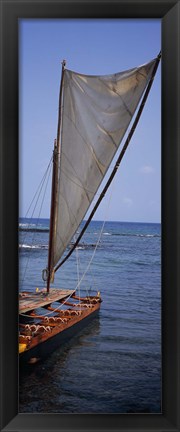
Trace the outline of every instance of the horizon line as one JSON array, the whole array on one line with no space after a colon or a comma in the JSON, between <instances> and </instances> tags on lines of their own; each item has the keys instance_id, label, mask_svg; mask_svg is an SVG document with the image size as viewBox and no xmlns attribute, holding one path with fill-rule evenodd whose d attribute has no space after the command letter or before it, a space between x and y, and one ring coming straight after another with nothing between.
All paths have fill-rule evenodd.
<instances>
[{"instance_id":1,"label":"horizon line","mask_svg":"<svg viewBox=\"0 0 180 432\"><path fill-rule=\"evenodd\" d=\"M161 221L134 221L116 220L106 220L105 223L111 222L112 223L130 223L153 224L161 224ZM44 220L42 219L50 220L50 218L48 217L31 217L19 216L19 219L28 219L37 220L39 219ZM90 223L93 222L99 222L104 223L104 220L100 219L92 219ZM87 219L84 219L80 222L86 222Z\"/></svg>"}]
</instances>

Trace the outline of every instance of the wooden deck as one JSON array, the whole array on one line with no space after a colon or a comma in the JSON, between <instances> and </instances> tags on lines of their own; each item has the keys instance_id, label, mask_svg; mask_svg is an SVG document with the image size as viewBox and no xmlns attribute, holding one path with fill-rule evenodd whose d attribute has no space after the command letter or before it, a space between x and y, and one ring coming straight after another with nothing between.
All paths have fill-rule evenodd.
<instances>
[{"instance_id":1,"label":"wooden deck","mask_svg":"<svg viewBox=\"0 0 180 432\"><path fill-rule=\"evenodd\" d=\"M75 292L75 290L57 289L51 289L49 293L43 290L42 291L34 292L20 292L19 295L19 313L24 313L49 305L54 302L65 299L71 295Z\"/></svg>"}]
</instances>

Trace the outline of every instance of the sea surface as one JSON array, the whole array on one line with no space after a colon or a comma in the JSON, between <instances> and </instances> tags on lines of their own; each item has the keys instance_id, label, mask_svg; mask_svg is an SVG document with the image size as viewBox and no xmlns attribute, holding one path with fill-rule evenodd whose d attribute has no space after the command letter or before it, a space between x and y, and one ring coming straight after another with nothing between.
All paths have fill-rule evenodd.
<instances>
[{"instance_id":1,"label":"sea surface","mask_svg":"<svg viewBox=\"0 0 180 432\"><path fill-rule=\"evenodd\" d=\"M92 294L100 291L103 300L98 318L94 319L82 332L52 353L44 362L35 365L29 370L19 370L19 412L26 413L161 413L161 228L160 224L146 223L108 222L103 226L102 222L92 221L75 252L56 274L54 287L75 289L81 279L80 295ZM45 287L40 274L47 264L49 225L48 219L40 219L36 227L36 220L21 219L19 238L19 289L33 290Z\"/></svg>"}]
</instances>

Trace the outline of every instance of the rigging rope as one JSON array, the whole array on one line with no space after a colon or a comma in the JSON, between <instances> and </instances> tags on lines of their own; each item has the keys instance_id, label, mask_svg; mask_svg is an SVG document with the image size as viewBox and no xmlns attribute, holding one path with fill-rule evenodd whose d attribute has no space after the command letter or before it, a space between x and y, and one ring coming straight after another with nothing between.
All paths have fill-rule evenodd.
<instances>
[{"instance_id":1,"label":"rigging rope","mask_svg":"<svg viewBox=\"0 0 180 432\"><path fill-rule=\"evenodd\" d=\"M84 278L88 270L89 269L92 262L98 246L100 241L100 237L101 238L104 227L106 221L104 221L102 226L98 240L95 247L94 251L87 267L83 275L77 285L75 289L75 292L79 286Z\"/></svg>"},{"instance_id":2,"label":"rigging rope","mask_svg":"<svg viewBox=\"0 0 180 432\"><path fill-rule=\"evenodd\" d=\"M71 298L72 294L71 294L63 301L65 302L63 302L56 308L52 310L54 311L46 312L46 315L48 315L52 314L62 308L62 306L64 306L66 302L67 301ZM30 315L24 313L20 313L19 315L32 318L34 316Z\"/></svg>"},{"instance_id":3,"label":"rigging rope","mask_svg":"<svg viewBox=\"0 0 180 432\"><path fill-rule=\"evenodd\" d=\"M88 265L84 273L81 278L78 282L77 287L76 285L75 291L77 290L81 283L84 279L84 278L90 267L95 255L97 248L99 245L103 232L105 224L107 220L107 216L109 211L110 206L110 202L112 198L113 188L115 183L113 183L111 187L111 190L109 198L106 209L106 216L101 228L99 236L93 253Z\"/></svg>"},{"instance_id":4,"label":"rigging rope","mask_svg":"<svg viewBox=\"0 0 180 432\"><path fill-rule=\"evenodd\" d=\"M80 264L79 255L78 248L76 248L76 260L77 270L77 274L78 284L80 280L80 275L79 270ZM79 297L81 297L80 292L80 284L79 286L79 291L78 289ZM75 237L74 235L74 239L75 241ZM80 303L80 300L79 301Z\"/></svg>"},{"instance_id":5,"label":"rigging rope","mask_svg":"<svg viewBox=\"0 0 180 432\"><path fill-rule=\"evenodd\" d=\"M78 282L76 287L75 290L79 289L79 298L80 296L80 285L84 278L86 274L90 267L95 255L96 251L101 239L104 228L107 218L110 206L110 202L112 198L113 190L115 183L115 181L111 187L110 197L109 198L106 209L106 216L101 228L97 243L96 244L94 251L87 267L81 279L79 277L79 267L78 268ZM71 298L72 294L70 294L57 308L53 309L53 311L46 312L46 316L50 315L56 312L61 309L70 298ZM32 315L29 315L24 313L20 313L21 316L32 318ZM79 261L79 254L77 251L78 256L78 260ZM78 262L78 266L79 266L79 263L80 262Z\"/></svg>"},{"instance_id":6,"label":"rigging rope","mask_svg":"<svg viewBox=\"0 0 180 432\"><path fill-rule=\"evenodd\" d=\"M43 176L38 187L36 192L35 193L33 198L25 215L25 219L27 217L28 213L29 212L34 200L35 200L35 198L37 194L39 189L40 189L40 190L36 203L37 203L38 200L43 186L45 181L45 179L47 175L48 171L50 168L52 164L52 156L51 158L48 165L44 175ZM36 206L36 205L35 203L35 208ZM42 183L42 187L41 185ZM41 190L40 188L41 186ZM34 214L34 211L33 212Z\"/></svg>"},{"instance_id":7,"label":"rigging rope","mask_svg":"<svg viewBox=\"0 0 180 432\"><path fill-rule=\"evenodd\" d=\"M39 189L40 188L37 199L35 203L33 211L31 216L30 219L32 219L38 203L38 201L42 192L44 186L45 184L45 187L41 203L37 220L36 228L38 225L39 221L43 205L47 189L49 181L51 171L50 169L52 165L52 157L45 172L45 173L36 192L27 212L26 211L26 215L27 215L32 204ZM24 271L24 273L21 281L21 285L23 284L26 276L27 269L29 264L30 255L29 253L28 257ZM36 233L34 231L32 238L30 248L32 252L32 249L35 238ZM24 242L25 240L27 235L27 231L23 239ZM29 228L30 224L30 222L28 225ZM46 180L46 185L45 183ZM41 184L41 188L40 186Z\"/></svg>"},{"instance_id":8,"label":"rigging rope","mask_svg":"<svg viewBox=\"0 0 180 432\"><path fill-rule=\"evenodd\" d=\"M37 194L38 194L37 199L34 206L32 213L30 217L30 221L33 218L37 205L39 199L46 179L46 177L48 174L48 172L52 165L52 157L48 165L44 175L43 176L37 189L27 211L26 210L25 218L27 218L28 214ZM28 233L28 231L27 231L23 238L23 242L25 242L26 237ZM31 223L29 221L28 228L28 230ZM39 190L39 194L38 192Z\"/></svg>"}]
</instances>

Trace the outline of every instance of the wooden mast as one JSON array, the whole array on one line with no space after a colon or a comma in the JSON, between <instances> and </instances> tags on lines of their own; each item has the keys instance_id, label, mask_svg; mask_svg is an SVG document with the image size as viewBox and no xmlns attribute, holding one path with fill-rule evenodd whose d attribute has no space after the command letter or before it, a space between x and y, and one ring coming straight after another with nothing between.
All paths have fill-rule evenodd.
<instances>
[{"instance_id":1,"label":"wooden mast","mask_svg":"<svg viewBox=\"0 0 180 432\"><path fill-rule=\"evenodd\" d=\"M56 230L57 218L58 196L58 181L59 175L58 171L60 155L60 145L61 147L60 137L61 129L62 99L63 81L65 65L67 63L63 59L62 66L61 79L59 97L59 108L58 117L57 134L57 138L54 143L53 160L52 186L51 195L51 202L50 223L49 246L48 260L48 264L47 271L48 269L47 284L47 292L49 292L52 275L54 270L53 267L53 252Z\"/></svg>"},{"instance_id":2,"label":"wooden mast","mask_svg":"<svg viewBox=\"0 0 180 432\"><path fill-rule=\"evenodd\" d=\"M55 267L54 271L56 272L65 262L71 255L78 244L82 236L86 230L88 226L94 215L94 214L108 189L118 169L122 159L128 146L133 135L140 118L152 85L161 57L161 50L157 57L154 66L151 77L147 86L143 97L139 108L134 121L131 128L124 145L117 159L113 170L104 188L99 197L83 228L73 246L62 261Z\"/></svg>"}]
</instances>

